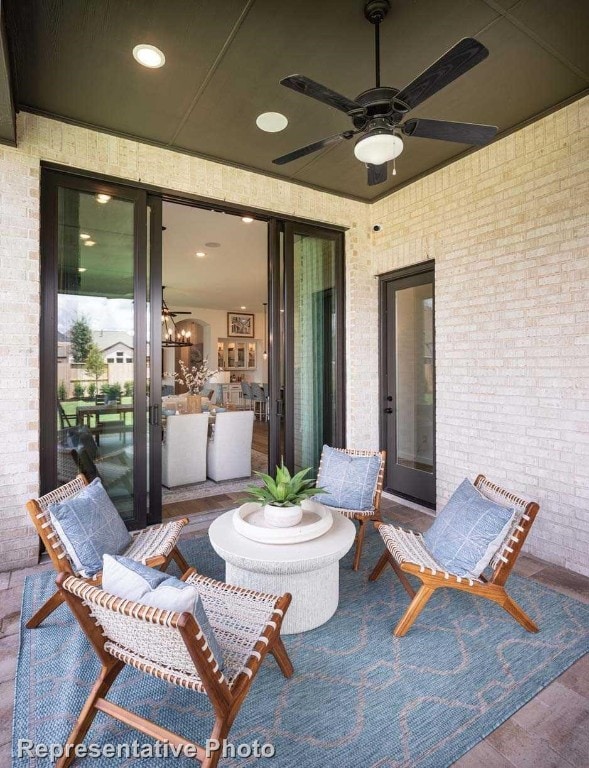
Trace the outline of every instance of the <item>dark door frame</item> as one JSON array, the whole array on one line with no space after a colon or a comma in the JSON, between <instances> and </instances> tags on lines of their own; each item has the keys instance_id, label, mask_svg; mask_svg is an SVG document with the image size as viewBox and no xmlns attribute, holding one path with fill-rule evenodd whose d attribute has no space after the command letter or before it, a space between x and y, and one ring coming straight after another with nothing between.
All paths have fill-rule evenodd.
<instances>
[{"instance_id":1,"label":"dark door frame","mask_svg":"<svg viewBox=\"0 0 589 768\"><path fill-rule=\"evenodd\" d=\"M144 211L151 207L150 250L151 290L149 300L151 306L161 306L161 268L162 250L161 237L157 237L157 221L161 235L162 203L169 202L242 216L247 214L268 223L268 352L280 339L280 312L282 300L280 282L281 237L286 249L285 228L295 226L297 231L336 238L337 243L336 274L338 326L337 358L339 391L335 445L341 447L345 445L346 426L345 421L345 232L349 228L290 215L275 214L264 209L214 199L189 193L49 162L41 160L41 253L50 254L51 222L57 222L56 200L51 201L45 179L51 174L50 178L61 178L64 184L70 187L128 197L145 199ZM161 431L158 397L161 393L161 328L158 324L160 313L151 312L150 353L149 421L144 418L145 412L135 419L147 438L147 428L152 439L149 463L150 504L154 508L147 517L145 494L141 499L144 523L157 523L161 518L161 491L155 489L161 477ZM41 317L41 378L50 385L41 392L41 415L48 406L54 412L57 393L57 376L43 376L57 341L57 251L41 267L42 302ZM271 413L275 414L275 428L270 430L269 447L270 471L274 468L271 463L280 461L280 421L285 415L283 395L280 390L280 359L278 354L272 354L268 371ZM41 494L56 487L56 444L41 429ZM134 473L141 458L140 477L146 490L146 440L142 439L142 447L134 456ZM146 403L147 391L145 377L138 377L135 402ZM144 215L140 234L136 223L136 244L141 233L142 253L146 252L146 223ZM136 295L135 300L149 301L144 291L142 297ZM139 329L146 342L147 326ZM292 348L285 339L286 352ZM136 263L141 260L136 248ZM48 329L46 338L43 329Z\"/></svg>"},{"instance_id":2,"label":"dark door frame","mask_svg":"<svg viewBox=\"0 0 589 768\"><path fill-rule=\"evenodd\" d=\"M395 395L390 393L395 391L395 386L389 384L388 377L394 373L388 371L389 338L394 329L394 319L388 318L387 307L387 296L389 284L398 281L431 272L433 277L433 308L434 318L433 337L434 341L433 350L434 371L435 373L435 260L428 260L406 267L378 275L379 284L378 288L379 294L379 436L381 449L386 449L389 444L389 432L391 421L387 416L390 412L386 409L395 408ZM433 474L434 490L436 483L436 389L434 376L433 407ZM386 485L385 475L385 491L410 499L435 510L435 504L401 492ZM394 461L394 456L389 451L388 461ZM396 429L396 414L393 422L392 429Z\"/></svg>"}]
</instances>

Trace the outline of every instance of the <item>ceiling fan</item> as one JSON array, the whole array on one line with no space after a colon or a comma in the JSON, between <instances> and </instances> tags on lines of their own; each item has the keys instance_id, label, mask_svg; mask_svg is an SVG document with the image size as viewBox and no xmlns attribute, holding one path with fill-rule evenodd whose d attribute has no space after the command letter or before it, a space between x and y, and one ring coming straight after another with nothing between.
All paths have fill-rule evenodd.
<instances>
[{"instance_id":1,"label":"ceiling fan","mask_svg":"<svg viewBox=\"0 0 589 768\"><path fill-rule=\"evenodd\" d=\"M390 8L390 0L367 0L363 14L375 28L375 58L376 84L374 88L364 91L352 100L302 75L296 74L280 80L282 85L346 113L352 120L354 128L316 142L276 158L273 162L279 166L361 134L354 147L354 155L367 165L369 186L387 181L387 162L399 156L403 149L402 135L479 145L483 145L492 139L498 130L495 126L416 118L403 121L407 113L485 59L489 53L486 47L473 38L464 38L402 90L380 85L380 43L379 28Z\"/></svg>"}]
</instances>

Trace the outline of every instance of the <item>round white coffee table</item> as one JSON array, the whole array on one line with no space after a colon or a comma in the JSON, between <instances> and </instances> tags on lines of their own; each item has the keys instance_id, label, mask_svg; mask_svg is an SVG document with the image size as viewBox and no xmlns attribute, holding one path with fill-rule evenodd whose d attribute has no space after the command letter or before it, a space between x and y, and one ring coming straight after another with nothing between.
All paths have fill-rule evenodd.
<instances>
[{"instance_id":1,"label":"round white coffee table","mask_svg":"<svg viewBox=\"0 0 589 768\"><path fill-rule=\"evenodd\" d=\"M292 634L312 629L328 621L337 609L339 597L339 560L350 550L355 538L355 525L348 519L335 512L333 526L322 536L304 543L272 545L253 541L236 532L232 521L234 509L214 520L209 529L209 538L214 549L226 563L226 582L234 585L278 595L288 592L292 593L292 602L287 612L282 628L282 634Z\"/></svg>"}]
</instances>

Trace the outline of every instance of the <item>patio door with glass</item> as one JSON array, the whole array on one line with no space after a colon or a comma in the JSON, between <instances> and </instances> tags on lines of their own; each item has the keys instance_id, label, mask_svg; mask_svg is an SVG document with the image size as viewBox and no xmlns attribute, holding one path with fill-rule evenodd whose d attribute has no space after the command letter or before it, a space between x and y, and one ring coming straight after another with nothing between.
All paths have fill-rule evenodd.
<instances>
[{"instance_id":1,"label":"patio door with glass","mask_svg":"<svg viewBox=\"0 0 589 768\"><path fill-rule=\"evenodd\" d=\"M345 438L344 412L344 287L343 232L285 221L270 226L271 279L270 326L271 355L270 398L270 468L283 458L292 471L310 467L317 471L323 444L343 447Z\"/></svg>"},{"instance_id":2,"label":"patio door with glass","mask_svg":"<svg viewBox=\"0 0 589 768\"><path fill-rule=\"evenodd\" d=\"M158 389L149 378L160 373L159 361L150 361L150 277L158 279L159 268L150 269L150 254L156 252L161 238L161 218L158 199L149 203L144 191L44 169L42 186L41 451L41 494L70 480L80 470L89 478L100 477L106 490L129 527L134 528L158 521L162 513L157 456L160 442L157 438L158 411L149 401L150 394Z\"/></svg>"},{"instance_id":3,"label":"patio door with glass","mask_svg":"<svg viewBox=\"0 0 589 768\"><path fill-rule=\"evenodd\" d=\"M435 396L434 343L434 270L432 262L428 262L413 268L381 277L380 285L381 307L381 443L387 451L386 489L435 508L435 422L434 418Z\"/></svg>"}]
</instances>

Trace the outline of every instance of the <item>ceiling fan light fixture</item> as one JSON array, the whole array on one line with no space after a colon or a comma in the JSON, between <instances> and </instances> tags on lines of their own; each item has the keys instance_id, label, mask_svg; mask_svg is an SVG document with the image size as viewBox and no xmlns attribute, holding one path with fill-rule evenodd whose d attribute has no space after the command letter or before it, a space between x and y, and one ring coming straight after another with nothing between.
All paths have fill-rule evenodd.
<instances>
[{"instance_id":1,"label":"ceiling fan light fixture","mask_svg":"<svg viewBox=\"0 0 589 768\"><path fill-rule=\"evenodd\" d=\"M399 156L403 150L403 141L399 136L389 131L381 130L373 131L361 137L356 143L354 149L354 153L357 159L364 163L374 165L381 165Z\"/></svg>"}]
</instances>

